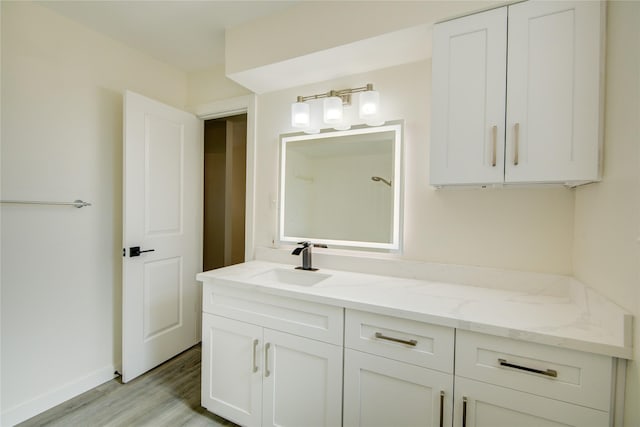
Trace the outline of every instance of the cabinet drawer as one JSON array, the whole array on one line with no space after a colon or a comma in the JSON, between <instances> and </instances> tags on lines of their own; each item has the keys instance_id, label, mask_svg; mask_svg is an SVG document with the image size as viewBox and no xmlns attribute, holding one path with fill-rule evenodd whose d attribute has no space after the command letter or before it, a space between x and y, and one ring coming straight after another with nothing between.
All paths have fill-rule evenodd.
<instances>
[{"instance_id":1,"label":"cabinet drawer","mask_svg":"<svg viewBox=\"0 0 640 427\"><path fill-rule=\"evenodd\" d=\"M343 339L343 309L339 307L265 294L255 291L249 291L209 282L203 284L203 311L209 313L258 325L268 328L285 332L337 345L342 345Z\"/></svg>"},{"instance_id":2,"label":"cabinet drawer","mask_svg":"<svg viewBox=\"0 0 640 427\"><path fill-rule=\"evenodd\" d=\"M456 375L563 401L578 404L604 411L609 411L611 398L613 361L610 357L539 344L531 343L466 331L458 330L456 334Z\"/></svg>"},{"instance_id":3,"label":"cabinet drawer","mask_svg":"<svg viewBox=\"0 0 640 427\"><path fill-rule=\"evenodd\" d=\"M454 330L451 328L432 325L410 320L354 310L346 310L345 321L345 347L437 370L448 373L453 373Z\"/></svg>"}]
</instances>

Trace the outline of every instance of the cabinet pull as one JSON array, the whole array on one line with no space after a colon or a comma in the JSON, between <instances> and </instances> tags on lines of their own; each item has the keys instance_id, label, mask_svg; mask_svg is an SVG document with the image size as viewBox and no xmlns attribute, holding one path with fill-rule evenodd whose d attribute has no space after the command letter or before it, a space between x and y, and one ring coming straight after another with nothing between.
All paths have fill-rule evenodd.
<instances>
[{"instance_id":1,"label":"cabinet pull","mask_svg":"<svg viewBox=\"0 0 640 427\"><path fill-rule=\"evenodd\" d=\"M265 354L264 359L264 375L265 377L269 377L270 376L270 372L268 368L268 352L271 344L266 342L264 350Z\"/></svg>"},{"instance_id":2,"label":"cabinet pull","mask_svg":"<svg viewBox=\"0 0 640 427\"><path fill-rule=\"evenodd\" d=\"M467 397L465 396L463 396L462 401L463 399L463 404L462 423L462 427L466 427L467 413Z\"/></svg>"},{"instance_id":3,"label":"cabinet pull","mask_svg":"<svg viewBox=\"0 0 640 427\"><path fill-rule=\"evenodd\" d=\"M505 367L512 368L529 372L543 375L551 377L556 378L558 374L556 370L549 369L545 370L541 370L524 366L513 364L504 359L498 359L500 366Z\"/></svg>"},{"instance_id":4,"label":"cabinet pull","mask_svg":"<svg viewBox=\"0 0 640 427\"><path fill-rule=\"evenodd\" d=\"M405 344L411 346L416 346L418 342L415 340L405 340L397 338L391 337L386 336L379 332L375 332L375 338L386 340L399 343Z\"/></svg>"},{"instance_id":5,"label":"cabinet pull","mask_svg":"<svg viewBox=\"0 0 640 427\"><path fill-rule=\"evenodd\" d=\"M513 163L516 167L519 163L519 145L520 125L519 123L515 123L514 128L514 159Z\"/></svg>"},{"instance_id":6,"label":"cabinet pull","mask_svg":"<svg viewBox=\"0 0 640 427\"><path fill-rule=\"evenodd\" d=\"M253 367L252 372L254 373L258 371L257 361L256 360L257 348L259 341L258 339L254 339L253 344L253 353L252 361Z\"/></svg>"},{"instance_id":7,"label":"cabinet pull","mask_svg":"<svg viewBox=\"0 0 640 427\"><path fill-rule=\"evenodd\" d=\"M496 167L496 165L497 159L496 161L497 153L497 126L494 125L492 128L492 167Z\"/></svg>"},{"instance_id":8,"label":"cabinet pull","mask_svg":"<svg viewBox=\"0 0 640 427\"><path fill-rule=\"evenodd\" d=\"M444 409L444 401L445 393L446 392L442 391L440 393L440 418L439 427L443 427L444 425L443 415Z\"/></svg>"}]
</instances>

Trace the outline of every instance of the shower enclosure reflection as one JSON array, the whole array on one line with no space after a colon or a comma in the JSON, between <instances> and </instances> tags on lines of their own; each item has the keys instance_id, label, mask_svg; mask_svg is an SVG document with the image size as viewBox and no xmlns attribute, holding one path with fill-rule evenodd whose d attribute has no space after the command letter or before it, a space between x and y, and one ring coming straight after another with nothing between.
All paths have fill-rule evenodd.
<instances>
[{"instance_id":1,"label":"shower enclosure reflection","mask_svg":"<svg viewBox=\"0 0 640 427\"><path fill-rule=\"evenodd\" d=\"M402 123L392 123L384 126L355 128L347 131L325 132L315 135L293 134L281 135L280 218L280 242L295 242L307 240L328 245L395 250L400 248L401 143Z\"/></svg>"}]
</instances>

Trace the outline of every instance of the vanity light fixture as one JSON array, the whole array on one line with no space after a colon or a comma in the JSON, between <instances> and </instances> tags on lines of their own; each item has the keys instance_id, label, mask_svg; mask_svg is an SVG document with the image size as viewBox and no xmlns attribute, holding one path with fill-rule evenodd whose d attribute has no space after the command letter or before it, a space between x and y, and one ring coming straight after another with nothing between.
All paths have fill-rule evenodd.
<instances>
[{"instance_id":1,"label":"vanity light fixture","mask_svg":"<svg viewBox=\"0 0 640 427\"><path fill-rule=\"evenodd\" d=\"M383 123L378 120L380 108L380 99L379 92L374 90L372 84L368 84L362 87L338 90L331 90L325 93L318 94L307 96L298 96L296 102L291 105L291 122L293 127L305 130L305 132L311 128L311 108L308 101L319 99L323 98L323 119L324 123L340 130L351 127L343 122L344 112L344 106L351 105L352 94L359 93L359 117L369 125L378 125Z\"/></svg>"}]
</instances>

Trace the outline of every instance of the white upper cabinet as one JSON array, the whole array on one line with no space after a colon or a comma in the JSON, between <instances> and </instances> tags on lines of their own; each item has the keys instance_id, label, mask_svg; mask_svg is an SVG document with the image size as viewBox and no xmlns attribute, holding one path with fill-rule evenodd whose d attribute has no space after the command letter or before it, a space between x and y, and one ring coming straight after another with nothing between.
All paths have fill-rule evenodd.
<instances>
[{"instance_id":1,"label":"white upper cabinet","mask_svg":"<svg viewBox=\"0 0 640 427\"><path fill-rule=\"evenodd\" d=\"M504 131L507 33L507 8L501 8L436 25L433 36L431 166L431 185L491 183L502 183L504 175Z\"/></svg>"},{"instance_id":2,"label":"white upper cabinet","mask_svg":"<svg viewBox=\"0 0 640 427\"><path fill-rule=\"evenodd\" d=\"M601 121L603 100L602 83L603 62L604 4L599 2L549 2L532 0L438 24L434 27L431 156L431 184L436 186L508 183L558 183L573 185L598 180L602 125Z\"/></svg>"},{"instance_id":3,"label":"white upper cabinet","mask_svg":"<svg viewBox=\"0 0 640 427\"><path fill-rule=\"evenodd\" d=\"M505 182L580 182L597 180L599 175L600 115L602 102L601 81L603 51L601 34L604 30L602 4L594 1L578 2L560 2L531 1L509 6L509 29L507 91L507 114Z\"/></svg>"}]
</instances>

